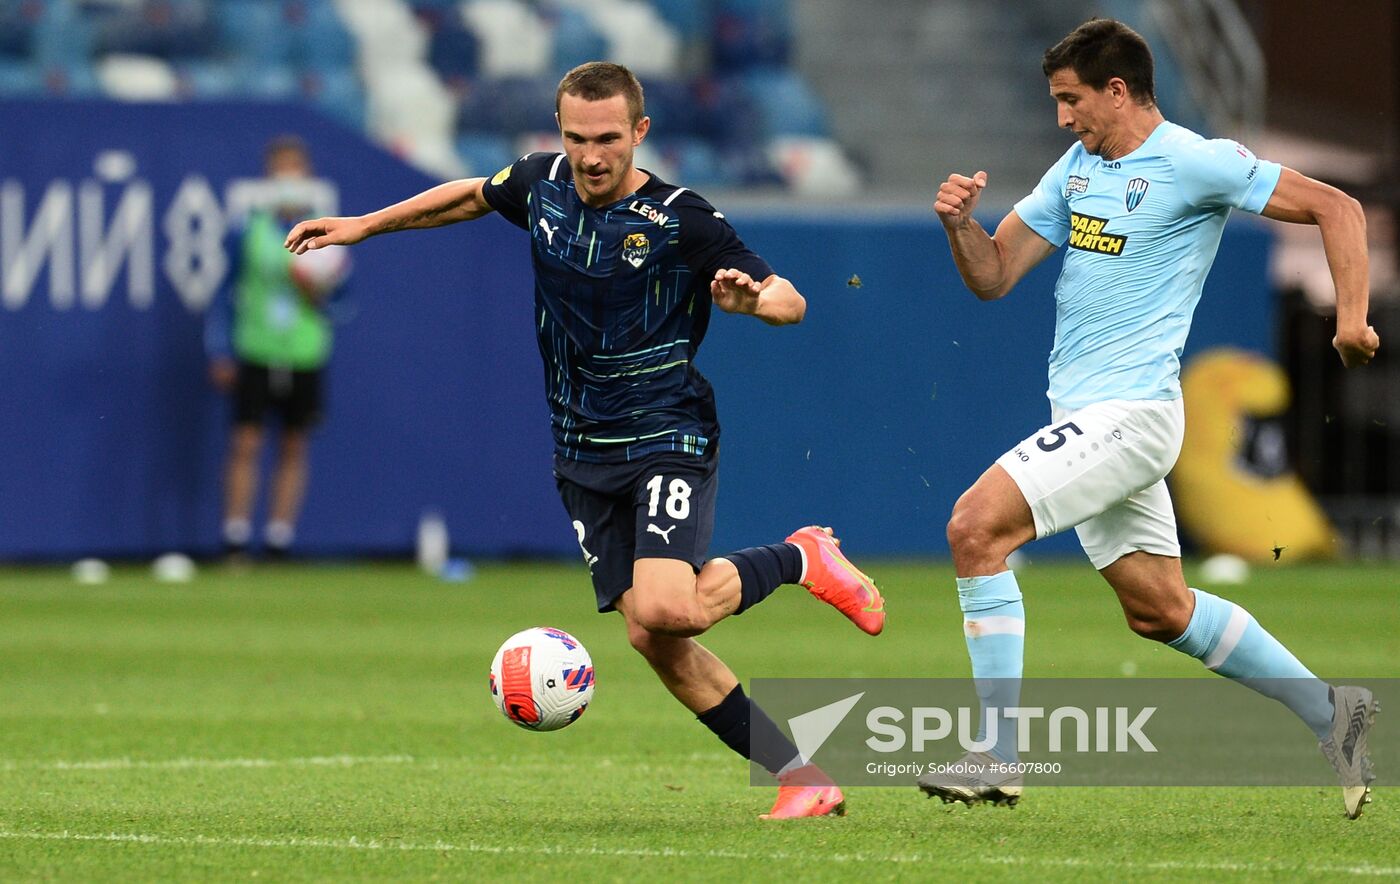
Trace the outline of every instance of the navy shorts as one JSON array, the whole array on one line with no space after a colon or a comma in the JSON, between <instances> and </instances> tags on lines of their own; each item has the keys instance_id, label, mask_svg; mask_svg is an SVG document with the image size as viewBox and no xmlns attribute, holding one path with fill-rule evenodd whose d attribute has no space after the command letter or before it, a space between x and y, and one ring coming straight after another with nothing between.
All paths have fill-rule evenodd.
<instances>
[{"instance_id":1,"label":"navy shorts","mask_svg":"<svg viewBox=\"0 0 1400 884\"><path fill-rule=\"evenodd\" d=\"M234 395L234 424L262 424L270 413L276 414L287 429L310 429L320 422L323 411L321 372L316 370L304 371L271 367L240 361Z\"/></svg>"},{"instance_id":2,"label":"navy shorts","mask_svg":"<svg viewBox=\"0 0 1400 884\"><path fill-rule=\"evenodd\" d=\"M698 573L712 538L718 475L718 454L713 448L705 457L667 452L620 464L590 464L555 457L554 472L557 486L590 572L600 613L614 610L616 600L633 585L633 562L644 557L686 560Z\"/></svg>"}]
</instances>

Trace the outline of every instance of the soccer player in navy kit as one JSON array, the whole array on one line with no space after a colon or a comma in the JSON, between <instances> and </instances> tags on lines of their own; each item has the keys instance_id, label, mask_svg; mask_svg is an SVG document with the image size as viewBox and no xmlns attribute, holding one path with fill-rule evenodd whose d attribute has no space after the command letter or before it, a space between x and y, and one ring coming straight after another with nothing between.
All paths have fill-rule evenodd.
<instances>
[{"instance_id":1,"label":"soccer player in navy kit","mask_svg":"<svg viewBox=\"0 0 1400 884\"><path fill-rule=\"evenodd\" d=\"M536 325L554 434L556 483L591 573L600 612L621 611L632 646L645 657L669 690L730 747L748 759L751 745L768 757L754 757L780 780L779 798L766 818L817 816L845 811L842 792L806 761L744 693L732 671L693 638L727 616L742 613L784 583L801 584L873 636L884 628L883 600L874 584L843 556L829 530L809 525L777 543L705 561L714 515L719 428L713 392L692 361L708 327L711 302L725 312L752 315L773 326L798 323L806 303L794 287L745 246L721 214L699 196L633 166L633 152L649 131L641 86L626 67L597 61L572 70L560 83L555 105L565 152L529 154L493 176L449 182L375 213L353 218L325 218L301 223L286 238L292 251L356 242L379 233L473 220L495 211L530 234L535 278Z\"/></svg>"}]
</instances>

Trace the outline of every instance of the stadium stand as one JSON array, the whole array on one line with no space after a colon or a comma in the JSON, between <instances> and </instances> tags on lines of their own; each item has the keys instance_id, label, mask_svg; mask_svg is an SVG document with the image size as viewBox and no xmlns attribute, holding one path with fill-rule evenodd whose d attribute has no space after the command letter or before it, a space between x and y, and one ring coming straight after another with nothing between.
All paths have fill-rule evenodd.
<instances>
[{"instance_id":1,"label":"stadium stand","mask_svg":"<svg viewBox=\"0 0 1400 884\"><path fill-rule=\"evenodd\" d=\"M0 0L0 97L108 97L131 101L304 100L352 127L366 129L395 152L437 175L487 174L524 149L542 144L553 131L553 89L562 73L587 59L606 58L628 65L644 80L656 141L642 154L643 162L659 174L712 188L760 187L801 192L821 187L824 192L853 192L860 179L843 149L832 139L826 106L791 65L793 22L788 0L329 0Z\"/></svg>"}]
</instances>

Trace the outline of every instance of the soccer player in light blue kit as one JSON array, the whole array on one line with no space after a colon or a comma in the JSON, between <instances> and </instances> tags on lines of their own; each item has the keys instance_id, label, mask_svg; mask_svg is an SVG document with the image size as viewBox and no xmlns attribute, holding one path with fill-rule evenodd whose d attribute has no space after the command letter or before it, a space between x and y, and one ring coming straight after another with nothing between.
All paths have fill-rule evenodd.
<instances>
[{"instance_id":1,"label":"soccer player in light blue kit","mask_svg":"<svg viewBox=\"0 0 1400 884\"><path fill-rule=\"evenodd\" d=\"M1173 510L1164 478L1179 456L1184 424L1178 366L1193 312L1231 210L1237 208L1273 219L1319 226L1337 293L1336 349L1347 368L1368 363L1380 342L1367 320L1368 270L1364 216L1358 203L1339 190L1255 156L1233 140L1209 140L1165 120L1155 104L1152 55L1142 37L1118 21L1096 19L1083 24L1045 54L1043 65L1061 124L1079 139L990 235L971 217L988 175L953 175L941 186L935 206L964 282L982 301L1003 297L1036 264L1068 245L1056 289L1057 321L1049 368L1051 423L1004 454L958 499L947 529L973 673L983 705L986 738L999 719L985 712L1018 704L1025 628L1021 591L1006 558L1026 542L1074 527L1090 560L1116 592L1132 631L1201 660L1207 668L1280 700L1310 727L1341 778L1347 817L1360 816L1374 778L1365 743L1377 706L1369 691L1320 681L1242 607L1184 583ZM988 752L969 754L960 774L920 780L922 790L950 802L1016 804L1022 781L1005 763L1015 761L1015 728L1003 717Z\"/></svg>"}]
</instances>

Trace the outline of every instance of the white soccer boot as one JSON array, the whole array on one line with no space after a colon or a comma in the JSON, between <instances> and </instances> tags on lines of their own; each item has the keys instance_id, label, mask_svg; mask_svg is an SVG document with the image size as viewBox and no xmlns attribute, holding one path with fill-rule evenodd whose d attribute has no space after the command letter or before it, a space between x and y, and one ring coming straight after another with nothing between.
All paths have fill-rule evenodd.
<instances>
[{"instance_id":1,"label":"white soccer boot","mask_svg":"<svg viewBox=\"0 0 1400 884\"><path fill-rule=\"evenodd\" d=\"M1319 742L1319 747L1338 774L1343 790L1344 808L1348 819L1356 819L1371 800L1371 784L1375 776L1367 745L1367 738L1379 706L1371 691L1365 688L1352 686L1338 686L1330 689L1334 707L1332 728L1328 736Z\"/></svg>"},{"instance_id":2,"label":"white soccer boot","mask_svg":"<svg viewBox=\"0 0 1400 884\"><path fill-rule=\"evenodd\" d=\"M972 752L936 771L932 771L917 780L919 788L931 798L937 796L946 804L958 801L970 806L983 803L1014 807L1022 796L1023 776L1018 770L1005 770L1006 763L985 752Z\"/></svg>"}]
</instances>

